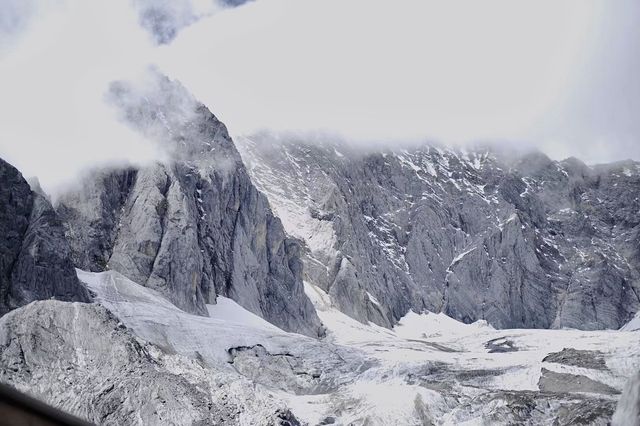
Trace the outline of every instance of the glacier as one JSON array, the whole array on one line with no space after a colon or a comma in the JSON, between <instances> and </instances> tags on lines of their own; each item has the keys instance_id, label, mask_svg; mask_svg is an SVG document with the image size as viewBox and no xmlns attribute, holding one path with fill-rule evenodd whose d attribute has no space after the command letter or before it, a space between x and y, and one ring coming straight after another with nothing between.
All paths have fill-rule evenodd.
<instances>
[{"instance_id":1,"label":"glacier","mask_svg":"<svg viewBox=\"0 0 640 426\"><path fill-rule=\"evenodd\" d=\"M473 424L545 424L556 420L561 424L573 424L581 419L589 419L589 424L608 424L627 379L640 369L640 333L623 331L496 329L483 320L467 325L442 314L408 312L392 330L372 323L364 324L338 311L327 292L307 282L304 289L328 330L323 341L281 330L221 295L215 305L208 305L209 318L182 311L157 291L141 286L115 271L95 273L77 270L78 277L96 295L94 304L48 301L39 301L13 311L0 319L0 379L70 412L102 424L146 424L161 421L165 424L223 423L244 424L278 424L286 419L304 424L432 424L444 425ZM125 381L113 383L93 361L97 351L104 363L128 369L128 375L154 375L146 386L163 401L163 410L148 411L154 401L133 405ZM68 311L74 322L67 339L57 339L56 354L66 354L59 365L50 365L46 347L28 347L30 338L52 335L28 323L34 310L42 321L58 324L55 318ZM86 326L87 309L103 309L89 324L110 314L119 333L128 333L151 367L129 355L123 358L116 340L97 326ZM116 410L104 415L116 400L129 409L125 414ZM60 389L60 381L74 393L55 391ZM219 402L225 401L232 410L222 409ZM19 345L25 356L14 357ZM198 409L204 403L210 410ZM99 381L103 386L87 385Z\"/></svg>"}]
</instances>

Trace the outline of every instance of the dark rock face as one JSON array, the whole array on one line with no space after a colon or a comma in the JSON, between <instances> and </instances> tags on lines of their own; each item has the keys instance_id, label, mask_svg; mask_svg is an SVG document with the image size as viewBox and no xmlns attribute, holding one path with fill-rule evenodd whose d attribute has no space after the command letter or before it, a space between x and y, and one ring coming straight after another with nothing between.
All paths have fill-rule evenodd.
<instances>
[{"instance_id":1,"label":"dark rock face","mask_svg":"<svg viewBox=\"0 0 640 426\"><path fill-rule=\"evenodd\" d=\"M601 382L594 380L582 375L569 374L565 373L558 373L542 368L541 372L541 376L538 383L540 390L544 392L569 393L581 392L585 393L606 394L616 395L621 392Z\"/></svg>"},{"instance_id":2,"label":"dark rock face","mask_svg":"<svg viewBox=\"0 0 640 426\"><path fill-rule=\"evenodd\" d=\"M612 400L577 394L571 395L561 402L557 400L559 394L555 393L524 391L502 391L483 395L476 401L481 410L488 406L494 406L499 407L493 412L485 416L482 419L489 424L550 424L566 426L575 425L593 425L604 426L608 425L615 408L615 404Z\"/></svg>"},{"instance_id":3,"label":"dark rock face","mask_svg":"<svg viewBox=\"0 0 640 426\"><path fill-rule=\"evenodd\" d=\"M311 141L261 134L236 141L256 185L267 195L274 210L284 221L287 232L305 241L305 279L327 291L341 310L356 319L390 326L410 310L441 312L466 323L484 319L498 328L544 328L617 329L629 321L640 306L640 214L640 166L635 162L589 167L572 158L558 163L537 152L529 155L500 153L487 149L463 151L425 146L402 150L357 151L337 142Z\"/></svg>"},{"instance_id":4,"label":"dark rock face","mask_svg":"<svg viewBox=\"0 0 640 426\"><path fill-rule=\"evenodd\" d=\"M596 351L578 350L571 348L564 348L562 351L548 354L543 360L543 362L548 362L568 365L599 370L608 370L604 356L601 352Z\"/></svg>"},{"instance_id":5,"label":"dark rock face","mask_svg":"<svg viewBox=\"0 0 640 426\"><path fill-rule=\"evenodd\" d=\"M302 425L293 414L289 409L279 409L275 414L274 418L271 423L274 426L300 426Z\"/></svg>"},{"instance_id":6,"label":"dark rock face","mask_svg":"<svg viewBox=\"0 0 640 426\"><path fill-rule=\"evenodd\" d=\"M160 291L179 307L188 312L207 316L206 303L214 303L218 294L232 298L244 307L285 330L318 337L322 326L311 303L303 291L299 243L286 237L280 221L272 213L266 199L253 185L224 125L178 84L156 74L152 87L140 90L124 82L113 84L110 94L111 100L122 113L122 118L143 134L156 140L168 153L172 160L136 169L103 170L85 179L83 187L61 197L57 209L65 224L66 234L72 246L73 256L80 268L96 271L107 269L117 270L134 281Z\"/></svg>"},{"instance_id":7,"label":"dark rock face","mask_svg":"<svg viewBox=\"0 0 640 426\"><path fill-rule=\"evenodd\" d=\"M109 260L118 230L118 223L124 204L138 173L135 169L123 169L121 170L107 170L95 171L91 179L83 179L82 190L64 196L63 201L56 204L56 209L64 224L66 234L72 248L72 259L78 268L95 272L104 270Z\"/></svg>"},{"instance_id":8,"label":"dark rock face","mask_svg":"<svg viewBox=\"0 0 640 426\"><path fill-rule=\"evenodd\" d=\"M17 169L0 159L0 236L0 315L4 315L11 310L36 300L54 298L67 301L90 301L89 293L78 280L70 256L70 249L64 235L64 229L55 212L46 198L33 192Z\"/></svg>"}]
</instances>

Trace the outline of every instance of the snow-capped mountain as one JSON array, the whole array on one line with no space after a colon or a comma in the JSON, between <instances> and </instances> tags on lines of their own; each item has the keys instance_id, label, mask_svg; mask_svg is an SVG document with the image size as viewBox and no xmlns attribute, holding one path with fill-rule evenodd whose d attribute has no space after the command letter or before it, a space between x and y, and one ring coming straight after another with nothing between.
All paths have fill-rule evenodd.
<instances>
[{"instance_id":1,"label":"snow-capped mountain","mask_svg":"<svg viewBox=\"0 0 640 426\"><path fill-rule=\"evenodd\" d=\"M206 315L206 304L215 302L217 295L231 297L244 307L284 329L316 337L322 332L318 318L303 291L298 243L286 236L280 223L271 212L266 199L252 184L225 126L179 84L154 72L149 76L151 83L143 89L126 82L113 83L109 98L121 110L123 118L143 134L153 136L167 151L172 160L142 168L101 170L85 178L80 188L63 195L56 208L65 226L76 266L93 271L116 270L133 280L160 291L179 307L188 312Z\"/></svg>"},{"instance_id":2,"label":"snow-capped mountain","mask_svg":"<svg viewBox=\"0 0 640 426\"><path fill-rule=\"evenodd\" d=\"M425 146L364 152L336 142L308 141L264 133L236 140L255 184L266 196L289 233L305 242L305 278L327 291L342 311L359 320L390 327L410 310L441 312L466 323L484 319L495 327L617 329L629 322L639 307L640 226L640 164L632 162L590 167L573 158L558 163L539 153L515 154L486 149L458 150Z\"/></svg>"},{"instance_id":3,"label":"snow-capped mountain","mask_svg":"<svg viewBox=\"0 0 640 426\"><path fill-rule=\"evenodd\" d=\"M112 84L108 99L135 130L157 142L168 158L153 165L96 169L58 198L54 207L11 166L0 162L0 227L5 233L1 256L0 380L96 424L241 424L245 425L354 424L562 424L623 424L634 409L637 384L630 382L615 416L616 405L628 379L640 370L640 335L637 330L638 295L640 166L633 162L589 167L573 159L557 163L540 154L520 154L488 149L458 150L428 146L362 152L342 143L257 135L231 140L224 125L178 83L153 72L146 87L123 81Z\"/></svg>"}]
</instances>

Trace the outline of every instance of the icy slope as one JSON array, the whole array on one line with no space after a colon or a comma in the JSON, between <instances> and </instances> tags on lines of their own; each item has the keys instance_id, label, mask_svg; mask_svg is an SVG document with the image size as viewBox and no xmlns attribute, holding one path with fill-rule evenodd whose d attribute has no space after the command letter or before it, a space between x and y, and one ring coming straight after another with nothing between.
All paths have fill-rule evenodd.
<instances>
[{"instance_id":1,"label":"icy slope","mask_svg":"<svg viewBox=\"0 0 640 426\"><path fill-rule=\"evenodd\" d=\"M231 351L235 348L250 348L260 345L270 353L285 353L297 356L313 353L324 357L323 362L330 366L337 361L330 351L316 340L297 334L287 333L270 324L228 299L221 299L221 305L207 305L212 317L204 317L187 313L179 309L156 291L139 285L115 271L94 273L78 270L78 276L96 295L98 301L117 316L127 327L132 329L139 337L160 347L167 351L201 359L208 366L225 369L233 369L228 363L234 360Z\"/></svg>"},{"instance_id":2,"label":"icy slope","mask_svg":"<svg viewBox=\"0 0 640 426\"><path fill-rule=\"evenodd\" d=\"M282 331L229 299L219 298L217 305L209 305L210 318L183 312L161 294L133 282L114 271L93 273L78 270L78 276L96 295L98 305L46 301L28 305L0 319L0 378L41 398L97 422L116 424L133 417L138 423L189 424L198 423L276 425L296 419L303 424L369 425L550 424L608 424L626 380L640 369L640 332L558 330L494 329L484 321L466 325L442 314L407 314L394 329L358 322L337 309L329 294L307 282L305 290L329 331L324 341ZM54 365L47 347L56 347Z\"/></svg>"},{"instance_id":3,"label":"icy slope","mask_svg":"<svg viewBox=\"0 0 640 426\"><path fill-rule=\"evenodd\" d=\"M158 347L140 340L105 308L94 304L72 303L49 300L32 303L11 312L0 319L0 380L55 406L100 425L162 425L227 424L268 426L277 424L278 419L290 416L283 401L256 389L260 388L239 375L204 367L197 360L161 351Z\"/></svg>"},{"instance_id":4,"label":"icy slope","mask_svg":"<svg viewBox=\"0 0 640 426\"><path fill-rule=\"evenodd\" d=\"M482 321L471 324L463 324L442 314L407 314L392 331L372 324L364 325L342 313L331 304L330 297L320 289L307 283L305 290L316 306L320 317L329 330L329 337L334 343L362 350L375 360L376 366L342 389L335 401L345 401L359 409L344 413L344 422L368 419L376 424L418 424L426 419L439 424L550 424L556 419L562 424L580 423L580 419L590 419L586 424L606 424L612 414L617 396L628 379L640 369L640 332L519 329L497 330Z\"/></svg>"},{"instance_id":5,"label":"icy slope","mask_svg":"<svg viewBox=\"0 0 640 426\"><path fill-rule=\"evenodd\" d=\"M505 424L512 422L545 422L559 416L569 425L577 412L605 421L612 415L617 397L627 378L640 369L640 333L609 331L590 332L573 330L496 330L483 322L466 325L441 314L407 314L392 331L373 324L364 325L335 309L330 296L307 282L305 289L330 333L324 342L281 331L227 299L219 299L219 304L208 306L212 318L203 318L182 312L152 290L140 286L114 272L96 274L79 271L79 275L97 294L98 300L112 311L140 337L168 351L201 360L207 367L238 374L269 389L287 404L297 418L312 425L332 417L337 424L419 424L428 420L438 424L490 421ZM520 412L519 404L537 408L529 412Z\"/></svg>"},{"instance_id":6,"label":"icy slope","mask_svg":"<svg viewBox=\"0 0 640 426\"><path fill-rule=\"evenodd\" d=\"M621 329L623 331L640 331L640 313L639 313L628 323L624 325Z\"/></svg>"}]
</instances>

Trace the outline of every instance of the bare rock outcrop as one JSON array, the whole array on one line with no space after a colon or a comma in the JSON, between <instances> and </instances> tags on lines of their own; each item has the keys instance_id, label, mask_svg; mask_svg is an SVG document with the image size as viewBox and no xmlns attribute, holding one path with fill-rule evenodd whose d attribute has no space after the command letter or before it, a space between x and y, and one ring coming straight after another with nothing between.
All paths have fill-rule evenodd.
<instances>
[{"instance_id":1,"label":"bare rock outcrop","mask_svg":"<svg viewBox=\"0 0 640 426\"><path fill-rule=\"evenodd\" d=\"M77 278L70 255L71 251L65 238L63 226L48 200L43 196L33 191L17 169L0 159L0 316L16 308L37 300L52 298L69 301L90 301L90 294Z\"/></svg>"},{"instance_id":2,"label":"bare rock outcrop","mask_svg":"<svg viewBox=\"0 0 640 426\"><path fill-rule=\"evenodd\" d=\"M109 99L121 113L123 119L142 134L156 141L170 159L143 167L101 170L88 176L81 187L62 196L56 208L63 220L77 266L94 272L112 268L133 280L161 292L184 311L207 316L206 305L215 303L217 294L231 297L244 307L283 329L317 337L322 333L322 327L313 307L303 290L299 243L285 235L281 222L272 214L267 200L253 185L225 126L208 109L198 102L180 84L153 72L149 86L142 87L125 82L113 83Z\"/></svg>"}]
</instances>

